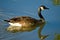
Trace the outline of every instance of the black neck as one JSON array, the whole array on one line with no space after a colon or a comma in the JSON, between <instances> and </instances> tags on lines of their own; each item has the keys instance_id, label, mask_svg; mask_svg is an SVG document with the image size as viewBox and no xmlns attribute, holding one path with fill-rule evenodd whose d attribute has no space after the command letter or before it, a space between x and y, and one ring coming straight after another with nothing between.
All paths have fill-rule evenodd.
<instances>
[{"instance_id":1,"label":"black neck","mask_svg":"<svg viewBox=\"0 0 60 40\"><path fill-rule=\"evenodd\" d=\"M38 12L39 17L44 20L45 20L41 13L42 10L40 9Z\"/></svg>"}]
</instances>

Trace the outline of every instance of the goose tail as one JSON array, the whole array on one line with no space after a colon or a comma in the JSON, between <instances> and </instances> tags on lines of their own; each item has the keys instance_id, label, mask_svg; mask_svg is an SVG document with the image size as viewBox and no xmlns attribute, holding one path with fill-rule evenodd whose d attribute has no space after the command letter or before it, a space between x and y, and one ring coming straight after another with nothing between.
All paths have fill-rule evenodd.
<instances>
[{"instance_id":1,"label":"goose tail","mask_svg":"<svg viewBox=\"0 0 60 40\"><path fill-rule=\"evenodd\" d=\"M3 21L10 22L9 20L5 20Z\"/></svg>"}]
</instances>

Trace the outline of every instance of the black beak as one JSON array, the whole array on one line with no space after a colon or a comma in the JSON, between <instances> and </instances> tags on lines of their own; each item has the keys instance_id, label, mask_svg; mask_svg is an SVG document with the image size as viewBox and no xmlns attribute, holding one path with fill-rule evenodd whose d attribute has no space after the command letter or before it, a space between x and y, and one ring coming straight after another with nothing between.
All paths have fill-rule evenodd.
<instances>
[{"instance_id":1,"label":"black beak","mask_svg":"<svg viewBox=\"0 0 60 40\"><path fill-rule=\"evenodd\" d=\"M45 7L45 9L50 9L46 7Z\"/></svg>"},{"instance_id":2,"label":"black beak","mask_svg":"<svg viewBox=\"0 0 60 40\"><path fill-rule=\"evenodd\" d=\"M3 21L10 22L9 20L5 20Z\"/></svg>"}]
</instances>

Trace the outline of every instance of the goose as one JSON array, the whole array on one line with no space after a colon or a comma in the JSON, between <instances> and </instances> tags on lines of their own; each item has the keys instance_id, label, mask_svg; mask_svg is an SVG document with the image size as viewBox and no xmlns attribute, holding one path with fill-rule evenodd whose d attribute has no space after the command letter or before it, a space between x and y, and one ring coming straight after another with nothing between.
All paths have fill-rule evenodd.
<instances>
[{"instance_id":1,"label":"goose","mask_svg":"<svg viewBox=\"0 0 60 40\"><path fill-rule=\"evenodd\" d=\"M40 18L41 19L37 19L27 16L14 17L8 20L3 20L7 22L12 26L15 26L15 29L14 27L10 27L10 29L13 28L11 29L19 30L24 30L24 28L32 28L40 25L45 22L45 20L41 13L41 11L43 11L45 9L50 9L46 7L47 6L41 5L38 9L38 15ZM17 26L19 27L16 27ZM23 29L21 29L21 28L22 28Z\"/></svg>"}]
</instances>

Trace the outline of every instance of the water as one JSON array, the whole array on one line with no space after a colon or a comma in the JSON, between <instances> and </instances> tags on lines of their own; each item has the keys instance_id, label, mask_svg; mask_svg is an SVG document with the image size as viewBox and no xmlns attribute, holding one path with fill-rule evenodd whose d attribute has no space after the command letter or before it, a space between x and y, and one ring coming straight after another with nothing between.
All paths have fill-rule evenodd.
<instances>
[{"instance_id":1,"label":"water","mask_svg":"<svg viewBox=\"0 0 60 40\"><path fill-rule=\"evenodd\" d=\"M37 14L37 9L41 4L45 5L49 8L51 9L47 10L46 10L42 12L42 14L46 20L46 24L45 24L43 29L41 33L41 34L46 35L50 35L44 40L54 40L55 33L56 34L60 34L60 13L59 9L60 11L60 6L57 6L53 5L52 1L50 0L46 1L48 0L42 1L44 0L0 0L0 40L40 40L38 33L39 27L29 32L22 32L12 33L7 31L6 28L10 25L2 20L7 19L9 19L16 16L29 16L34 18L39 19L38 15Z\"/></svg>"}]
</instances>

